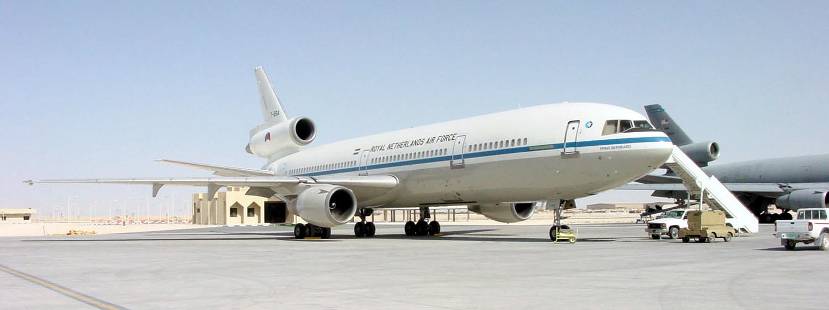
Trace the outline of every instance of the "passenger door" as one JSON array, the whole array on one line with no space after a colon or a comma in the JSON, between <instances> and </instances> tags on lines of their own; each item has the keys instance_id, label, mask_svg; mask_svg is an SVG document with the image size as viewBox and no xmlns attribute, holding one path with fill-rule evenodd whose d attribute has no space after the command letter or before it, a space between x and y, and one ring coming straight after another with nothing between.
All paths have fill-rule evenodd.
<instances>
[{"instance_id":1,"label":"passenger door","mask_svg":"<svg viewBox=\"0 0 829 310\"><path fill-rule=\"evenodd\" d=\"M450 168L455 169L464 168L465 166L464 154L465 148L465 141L466 135L459 135L455 137L455 140L452 149L450 164Z\"/></svg>"},{"instance_id":2,"label":"passenger door","mask_svg":"<svg viewBox=\"0 0 829 310\"><path fill-rule=\"evenodd\" d=\"M580 126L580 120L573 120L567 123L563 146L562 156L568 156L577 155L578 153L577 147L579 126Z\"/></svg>"},{"instance_id":3,"label":"passenger door","mask_svg":"<svg viewBox=\"0 0 829 310\"><path fill-rule=\"evenodd\" d=\"M370 151L368 150L363 150L361 154L360 155L358 163L358 169L359 175L368 175L368 171L367 168L369 164Z\"/></svg>"}]
</instances>

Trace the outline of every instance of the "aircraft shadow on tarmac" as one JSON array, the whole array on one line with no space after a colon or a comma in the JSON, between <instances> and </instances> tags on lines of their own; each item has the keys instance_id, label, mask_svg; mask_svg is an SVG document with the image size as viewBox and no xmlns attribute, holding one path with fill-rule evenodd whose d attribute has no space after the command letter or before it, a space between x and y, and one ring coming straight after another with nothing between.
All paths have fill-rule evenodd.
<instances>
[{"instance_id":1,"label":"aircraft shadow on tarmac","mask_svg":"<svg viewBox=\"0 0 829 310\"><path fill-rule=\"evenodd\" d=\"M31 242L61 242L65 241L76 242L119 242L160 241L236 241L240 240L287 241L309 241L294 239L292 231L254 232L232 232L206 231L204 232L157 232L144 234L140 237L108 238L93 237L25 240ZM439 236L419 237L411 237L400 234L379 234L371 239L394 240L450 241L480 242L484 241L499 242L522 242L551 243L548 238L540 237L515 237L510 234L489 233L497 229L468 229L447 231ZM651 242L651 240L645 240L641 238L626 237L608 238L578 238L577 242L587 243L600 242ZM338 242L348 240L359 239L350 235L335 235L330 239L317 239L313 241L330 242Z\"/></svg>"}]
</instances>

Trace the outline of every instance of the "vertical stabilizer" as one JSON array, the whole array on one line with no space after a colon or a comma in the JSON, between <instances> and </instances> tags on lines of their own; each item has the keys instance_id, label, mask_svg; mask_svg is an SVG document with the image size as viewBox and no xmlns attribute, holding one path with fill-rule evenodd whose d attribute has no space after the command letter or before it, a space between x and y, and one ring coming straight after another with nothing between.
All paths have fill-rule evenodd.
<instances>
[{"instance_id":1,"label":"vertical stabilizer","mask_svg":"<svg viewBox=\"0 0 829 310\"><path fill-rule=\"evenodd\" d=\"M274 89L272 87L268 77L263 68L261 66L255 68L255 74L256 76L258 89L262 100L261 104L263 117L265 123L278 123L286 120L287 118Z\"/></svg>"},{"instance_id":2,"label":"vertical stabilizer","mask_svg":"<svg viewBox=\"0 0 829 310\"><path fill-rule=\"evenodd\" d=\"M693 141L685 134L683 130L668 114L660 105L657 104L651 105L644 106L649 119L654 127L663 132L670 138L675 145L681 146L693 143Z\"/></svg>"}]
</instances>

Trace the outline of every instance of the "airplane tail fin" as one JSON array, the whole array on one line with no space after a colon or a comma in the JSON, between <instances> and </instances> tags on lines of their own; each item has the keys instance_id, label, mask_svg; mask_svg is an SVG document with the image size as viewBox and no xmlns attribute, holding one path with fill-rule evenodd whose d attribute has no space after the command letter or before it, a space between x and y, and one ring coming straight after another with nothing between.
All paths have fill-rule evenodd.
<instances>
[{"instance_id":1,"label":"airplane tail fin","mask_svg":"<svg viewBox=\"0 0 829 310\"><path fill-rule=\"evenodd\" d=\"M264 119L264 123L273 124L282 122L287 120L287 118L278 97L271 84L268 77L263 68L260 66L255 68L255 72L258 88L261 98L261 102L262 114Z\"/></svg>"},{"instance_id":2,"label":"airplane tail fin","mask_svg":"<svg viewBox=\"0 0 829 310\"><path fill-rule=\"evenodd\" d=\"M672 141L675 145L680 146L687 145L694 142L687 136L682 129L659 104L645 106L648 117L653 125L659 130L665 133Z\"/></svg>"}]
</instances>

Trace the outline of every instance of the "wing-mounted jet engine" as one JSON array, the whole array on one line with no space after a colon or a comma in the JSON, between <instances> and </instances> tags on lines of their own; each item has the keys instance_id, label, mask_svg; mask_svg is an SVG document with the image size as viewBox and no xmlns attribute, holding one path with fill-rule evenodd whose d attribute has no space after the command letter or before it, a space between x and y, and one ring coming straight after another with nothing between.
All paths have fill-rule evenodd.
<instances>
[{"instance_id":1,"label":"wing-mounted jet engine","mask_svg":"<svg viewBox=\"0 0 829 310\"><path fill-rule=\"evenodd\" d=\"M307 117L297 117L288 119L281 104L264 71L261 67L256 67L255 72L261 98L262 114L264 119L264 123L251 130L249 144L245 147L248 153L272 160L297 152L304 146L312 142L316 135L314 123Z\"/></svg>"},{"instance_id":2,"label":"wing-mounted jet engine","mask_svg":"<svg viewBox=\"0 0 829 310\"><path fill-rule=\"evenodd\" d=\"M775 205L780 208L792 210L796 210L804 208L827 208L829 205L829 196L827 196L827 192L824 190L801 189L803 190L796 190L788 194L776 198Z\"/></svg>"},{"instance_id":3,"label":"wing-mounted jet engine","mask_svg":"<svg viewBox=\"0 0 829 310\"><path fill-rule=\"evenodd\" d=\"M518 203L498 203L490 204L472 205L468 206L469 211L483 215L489 219L504 223L513 223L523 221L531 218L534 213L535 202L520 202Z\"/></svg>"},{"instance_id":4,"label":"wing-mounted jet engine","mask_svg":"<svg viewBox=\"0 0 829 310\"><path fill-rule=\"evenodd\" d=\"M296 199L289 206L293 212L309 223L322 227L332 227L344 224L349 221L354 217L357 210L357 200L355 194L349 189L338 185L320 184L315 184L300 192Z\"/></svg>"}]
</instances>

